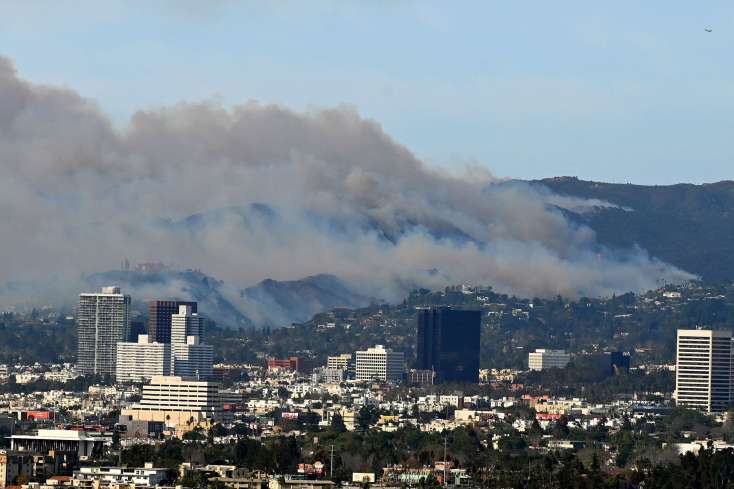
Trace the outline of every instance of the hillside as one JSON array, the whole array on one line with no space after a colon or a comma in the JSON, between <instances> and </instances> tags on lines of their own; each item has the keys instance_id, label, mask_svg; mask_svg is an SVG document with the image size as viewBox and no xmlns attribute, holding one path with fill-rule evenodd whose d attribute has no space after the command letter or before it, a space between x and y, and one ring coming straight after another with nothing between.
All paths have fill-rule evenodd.
<instances>
[{"instance_id":1,"label":"hillside","mask_svg":"<svg viewBox=\"0 0 734 489\"><path fill-rule=\"evenodd\" d=\"M174 298L197 301L200 305L199 310L205 315L224 327L250 328L255 327L278 327L308 320L316 314L337 307L359 307L368 305L372 300L355 292L344 282L333 276L324 274L306 277L298 280L282 281L267 279L251 287L239 290L199 271L163 269L154 271L111 271L93 274L84 278L89 290L95 290L107 285L113 284L121 286L124 292L133 295L133 308L146 315L146 301L155 298Z\"/></svg>"},{"instance_id":2,"label":"hillside","mask_svg":"<svg viewBox=\"0 0 734 489\"><path fill-rule=\"evenodd\" d=\"M532 182L537 185L543 185L559 194L577 197L605 200L620 207L600 208L596 212L581 214L565 211L574 221L585 224L594 229L601 243L613 248L627 248L638 246L646 250L653 256L711 281L731 279L734 275L734 180L701 185L683 184L667 186L647 186L627 184L614 184L585 181L570 177L559 177Z\"/></svg>"}]
</instances>

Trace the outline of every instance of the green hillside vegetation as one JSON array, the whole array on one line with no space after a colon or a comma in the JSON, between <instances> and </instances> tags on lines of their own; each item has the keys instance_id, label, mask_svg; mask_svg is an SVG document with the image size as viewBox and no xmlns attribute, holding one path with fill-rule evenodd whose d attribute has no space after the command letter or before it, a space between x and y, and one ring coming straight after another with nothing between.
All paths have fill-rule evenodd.
<instances>
[{"instance_id":1,"label":"green hillside vegetation","mask_svg":"<svg viewBox=\"0 0 734 489\"><path fill-rule=\"evenodd\" d=\"M708 280L728 280L734 278L734 262L731 258L734 254L734 180L701 185L683 184L664 186L650 186L602 183L579 180L570 176L543 180L533 183L545 185L556 193L578 197L600 199L616 204L621 208L609 208L586 214L567 213L577 222L586 224L595 230L601 243L614 248L628 248L638 245L655 257Z\"/></svg>"}]
</instances>

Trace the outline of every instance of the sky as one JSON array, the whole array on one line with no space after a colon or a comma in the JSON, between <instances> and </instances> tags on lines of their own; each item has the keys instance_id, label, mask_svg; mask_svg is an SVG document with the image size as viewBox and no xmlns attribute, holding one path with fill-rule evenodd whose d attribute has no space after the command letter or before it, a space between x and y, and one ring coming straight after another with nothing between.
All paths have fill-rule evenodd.
<instances>
[{"instance_id":1,"label":"sky","mask_svg":"<svg viewBox=\"0 0 734 489\"><path fill-rule=\"evenodd\" d=\"M13 60L20 78L36 83L68 87L96 101L122 131L135 111L155 109L182 101L214 101L228 107L254 100L304 111L347 105L373 121L429 165L451 169L480 164L499 177L530 179L568 174L592 180L649 184L698 183L732 179L734 119L734 3L727 1L696 2L678 1L558 2L492 1L221 1L0 1L0 55Z\"/></svg>"}]
</instances>

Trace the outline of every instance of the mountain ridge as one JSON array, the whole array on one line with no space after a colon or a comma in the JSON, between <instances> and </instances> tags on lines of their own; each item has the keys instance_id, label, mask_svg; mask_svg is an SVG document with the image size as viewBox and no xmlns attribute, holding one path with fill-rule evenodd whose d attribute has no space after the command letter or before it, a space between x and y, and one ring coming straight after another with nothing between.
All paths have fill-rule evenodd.
<instances>
[{"instance_id":1,"label":"mountain ridge","mask_svg":"<svg viewBox=\"0 0 734 489\"><path fill-rule=\"evenodd\" d=\"M604 200L621 207L600 208L596 212L584 214L569 211L563 212L576 223L586 225L595 231L600 243L613 248L627 248L638 246L646 250L650 255L708 280L719 281L734 278L734 190L734 181L728 180L703 184L644 185L609 183L581 180L575 177L555 177L529 182L533 185L541 185L560 195L582 198ZM619 208L629 208L631 212Z\"/></svg>"}]
</instances>

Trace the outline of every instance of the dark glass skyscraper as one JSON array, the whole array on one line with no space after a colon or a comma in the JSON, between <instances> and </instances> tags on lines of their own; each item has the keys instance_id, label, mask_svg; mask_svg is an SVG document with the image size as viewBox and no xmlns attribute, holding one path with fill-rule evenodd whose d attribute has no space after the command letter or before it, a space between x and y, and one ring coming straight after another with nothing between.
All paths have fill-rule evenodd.
<instances>
[{"instance_id":1,"label":"dark glass skyscraper","mask_svg":"<svg viewBox=\"0 0 734 489\"><path fill-rule=\"evenodd\" d=\"M153 300L149 302L148 313L148 335L150 340L154 342L165 343L171 343L171 316L179 313L179 306L183 305L191 307L191 313L197 313L197 303L189 301L163 300Z\"/></svg>"},{"instance_id":2,"label":"dark glass skyscraper","mask_svg":"<svg viewBox=\"0 0 734 489\"><path fill-rule=\"evenodd\" d=\"M418 310L417 368L424 370L434 370L436 374L436 382L477 382L479 373L480 337L481 311L457 310L443 307Z\"/></svg>"}]
</instances>

